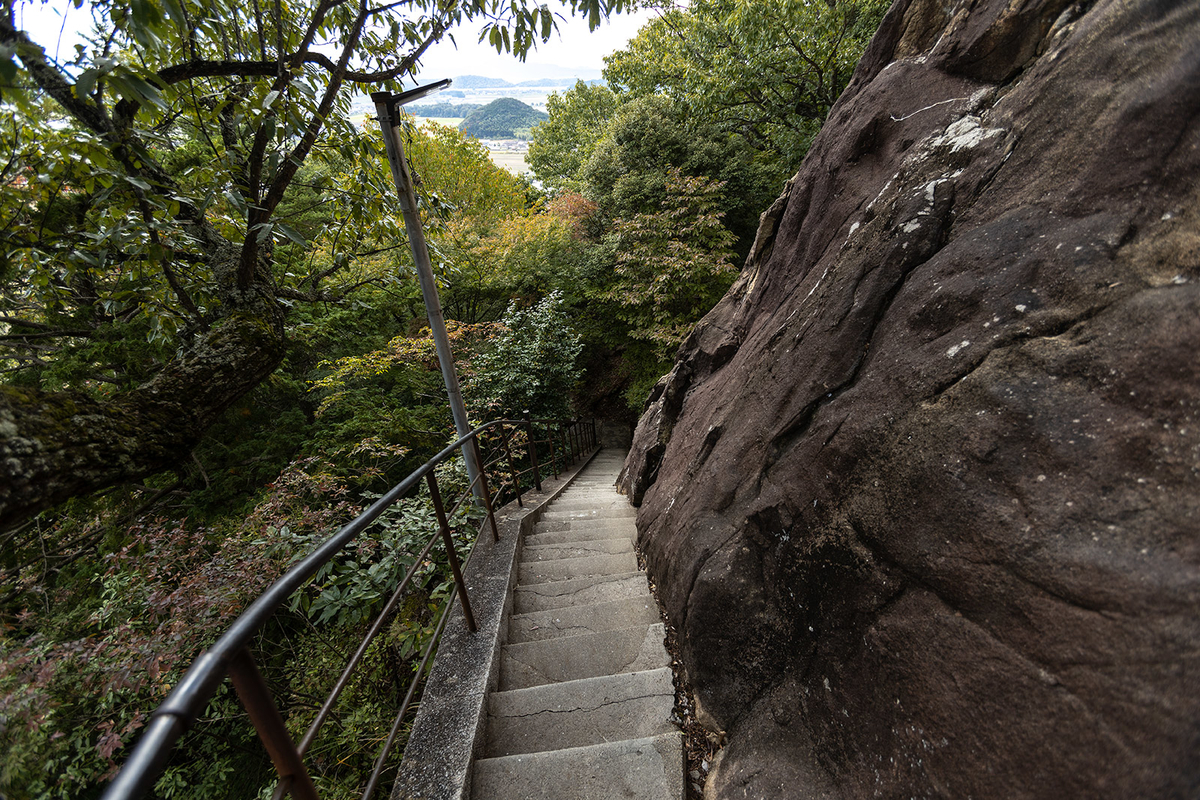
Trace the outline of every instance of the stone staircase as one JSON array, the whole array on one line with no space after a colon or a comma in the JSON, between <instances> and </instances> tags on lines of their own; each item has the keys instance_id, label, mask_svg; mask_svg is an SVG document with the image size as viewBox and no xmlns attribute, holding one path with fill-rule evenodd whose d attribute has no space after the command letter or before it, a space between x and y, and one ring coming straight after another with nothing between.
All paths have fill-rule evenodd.
<instances>
[{"instance_id":1,"label":"stone staircase","mask_svg":"<svg viewBox=\"0 0 1200 800\"><path fill-rule=\"evenodd\" d=\"M472 800L595 800L614 798L681 800L684 796L682 738L671 720L674 698L670 660L663 646L664 630L644 574L638 571L633 545L635 509L612 488L625 454L602 450L547 509L523 543L506 642L501 651L498 689L488 696L484 755L473 764Z\"/></svg>"}]
</instances>

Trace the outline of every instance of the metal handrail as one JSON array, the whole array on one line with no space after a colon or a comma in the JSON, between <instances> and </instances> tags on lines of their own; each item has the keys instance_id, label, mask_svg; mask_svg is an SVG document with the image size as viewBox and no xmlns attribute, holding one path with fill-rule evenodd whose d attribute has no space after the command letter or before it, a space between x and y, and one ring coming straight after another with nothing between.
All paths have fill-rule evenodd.
<instances>
[{"instance_id":1,"label":"metal handrail","mask_svg":"<svg viewBox=\"0 0 1200 800\"><path fill-rule=\"evenodd\" d=\"M316 790L304 766L302 758L369 645L404 592L423 559L440 535L446 547L456 583L384 748L377 761L364 798L370 798L421 674L435 647L456 593L463 605L471 632L476 629L469 610L469 600L451 539L448 520L433 470L469 443L478 464L484 464L479 444L480 434L498 427L519 503L521 472L517 470L505 428L527 427L533 438L528 415L523 420L496 420L477 427L442 450L287 571L248 606L212 646L198 657L165 701L152 714L136 747L105 791L102 800L134 800L145 794L159 777L177 741L192 726L225 677L229 676L280 776L276 797L289 793L302 800L316 800ZM306 584L320 568L378 519L385 510L412 491L423 478L428 482L438 521L438 531L434 533L371 627L298 746L294 744L249 651L250 641L290 596ZM479 484L487 512L478 533L490 522L495 540L500 541L485 467L464 493L472 493ZM570 436L582 421L576 420L559 427L559 436ZM574 432L595 443L594 420L589 429ZM531 445L530 460L538 486L537 461ZM450 517L462 506L462 500L454 505Z\"/></svg>"}]
</instances>

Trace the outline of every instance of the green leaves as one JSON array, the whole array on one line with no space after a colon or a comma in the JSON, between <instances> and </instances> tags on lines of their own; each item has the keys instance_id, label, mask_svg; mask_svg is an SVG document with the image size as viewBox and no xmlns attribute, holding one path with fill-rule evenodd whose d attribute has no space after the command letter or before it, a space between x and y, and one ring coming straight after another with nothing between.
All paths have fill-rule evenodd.
<instances>
[{"instance_id":1,"label":"green leaves","mask_svg":"<svg viewBox=\"0 0 1200 800\"><path fill-rule=\"evenodd\" d=\"M627 48L606 58L605 78L620 92L636 96L665 93L696 116L746 136L759 149L781 159L787 174L794 172L833 103L841 93L888 5L884 0L845 0L835 3L800 0L696 0L685 9L671 8L640 31Z\"/></svg>"},{"instance_id":2,"label":"green leaves","mask_svg":"<svg viewBox=\"0 0 1200 800\"><path fill-rule=\"evenodd\" d=\"M631 327L630 337L652 344L661 359L669 358L693 326L722 296L738 272L732 262L734 236L722 225L723 184L701 177L687 177L677 169L670 170L666 184L667 195L658 212L638 214L616 222L617 242L616 280L594 296L615 305L614 313Z\"/></svg>"},{"instance_id":3,"label":"green leaves","mask_svg":"<svg viewBox=\"0 0 1200 800\"><path fill-rule=\"evenodd\" d=\"M502 318L503 329L486 350L475 357L472 364L476 377L464 388L481 418L519 416L527 410L536 418L564 419L570 416L570 396L583 371L575 363L583 347L580 338L572 329L565 311L561 292L553 291L533 307L524 310L512 303Z\"/></svg>"},{"instance_id":4,"label":"green leaves","mask_svg":"<svg viewBox=\"0 0 1200 800\"><path fill-rule=\"evenodd\" d=\"M605 85L592 85L579 81L563 94L553 93L547 99L548 120L535 127L527 158L534 173L549 189L556 191L578 191L580 187L580 170L590 157L608 122L618 105L618 97Z\"/></svg>"}]
</instances>

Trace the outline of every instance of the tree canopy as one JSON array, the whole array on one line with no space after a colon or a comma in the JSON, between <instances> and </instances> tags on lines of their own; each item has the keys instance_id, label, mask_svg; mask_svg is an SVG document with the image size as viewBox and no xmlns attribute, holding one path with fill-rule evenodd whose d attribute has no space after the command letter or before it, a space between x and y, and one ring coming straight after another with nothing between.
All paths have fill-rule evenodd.
<instances>
[{"instance_id":1,"label":"tree canopy","mask_svg":"<svg viewBox=\"0 0 1200 800\"><path fill-rule=\"evenodd\" d=\"M661 16L642 28L626 48L606 58L605 78L617 93L639 96L663 93L684 106L689 114L745 136L756 148L777 154L794 172L833 103L845 87L858 60L888 6L887 0L839 0L835 2L811 2L807 0L694 0L683 8L664 3Z\"/></svg>"},{"instance_id":2,"label":"tree canopy","mask_svg":"<svg viewBox=\"0 0 1200 800\"><path fill-rule=\"evenodd\" d=\"M548 119L536 127L526 160L543 184L552 191L581 191L579 174L601 137L605 126L618 105L617 96L608 86L577 81L573 87L563 93L553 92L547 99Z\"/></svg>"},{"instance_id":3,"label":"tree canopy","mask_svg":"<svg viewBox=\"0 0 1200 800\"><path fill-rule=\"evenodd\" d=\"M0 220L6 239L1 259L0 360L6 379L0 392L0 524L12 522L66 498L153 473L180 461L221 413L275 370L284 357L288 319L298 304L340 302L365 282L386 280L354 265L400 240L397 224L378 204L391 191L375 144L355 131L348 118L354 92L398 87L426 51L461 26L473 23L496 49L521 56L553 30L556 18L548 6L524 2L415 0L399 5L334 0L250 5L224 0L99 0L90 6L100 26L71 63L56 63L14 23L17 0L4 0L0 23L0 73L3 79L0 133L8 156L0 167ZM283 215L303 192L330 210L323 225L304 234ZM311 158L329 164L348 179L316 189L298 181ZM626 0L570 0L567 7L597 25L602 15L623 8ZM325 242L323 259L287 260L310 236Z\"/></svg>"}]
</instances>

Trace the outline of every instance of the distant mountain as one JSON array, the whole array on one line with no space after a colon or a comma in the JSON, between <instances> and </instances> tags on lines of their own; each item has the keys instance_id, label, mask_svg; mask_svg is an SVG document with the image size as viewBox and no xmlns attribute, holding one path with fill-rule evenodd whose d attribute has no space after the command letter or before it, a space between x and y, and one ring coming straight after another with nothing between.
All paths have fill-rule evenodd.
<instances>
[{"instance_id":1,"label":"distant mountain","mask_svg":"<svg viewBox=\"0 0 1200 800\"><path fill-rule=\"evenodd\" d=\"M534 88L545 87L570 87L575 83L575 78L542 78L540 79L523 81L516 84L517 87L530 87Z\"/></svg>"},{"instance_id":2,"label":"distant mountain","mask_svg":"<svg viewBox=\"0 0 1200 800\"><path fill-rule=\"evenodd\" d=\"M512 98L500 98L470 113L459 126L461 131L477 138L502 139L528 139L533 126L548 119L548 115Z\"/></svg>"},{"instance_id":3,"label":"distant mountain","mask_svg":"<svg viewBox=\"0 0 1200 800\"><path fill-rule=\"evenodd\" d=\"M508 88L514 86L510 82L497 78L492 78L473 75L457 76L453 80L453 86L460 89Z\"/></svg>"},{"instance_id":4,"label":"distant mountain","mask_svg":"<svg viewBox=\"0 0 1200 800\"><path fill-rule=\"evenodd\" d=\"M481 105L466 103L458 104L444 102L440 103L407 106L405 110L414 116L423 117L446 118L465 118L472 112L481 108Z\"/></svg>"}]
</instances>

